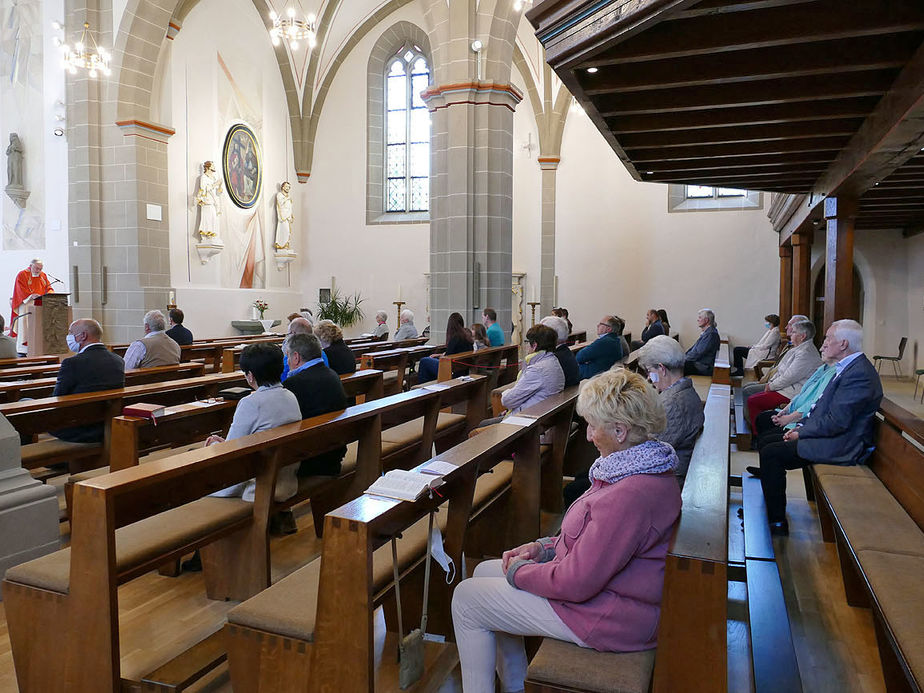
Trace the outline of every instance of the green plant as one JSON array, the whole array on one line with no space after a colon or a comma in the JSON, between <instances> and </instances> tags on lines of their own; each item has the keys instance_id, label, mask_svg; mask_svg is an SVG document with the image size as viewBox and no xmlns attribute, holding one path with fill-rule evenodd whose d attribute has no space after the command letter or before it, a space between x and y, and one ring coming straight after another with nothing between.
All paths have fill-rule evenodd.
<instances>
[{"instance_id":1,"label":"green plant","mask_svg":"<svg viewBox=\"0 0 924 693\"><path fill-rule=\"evenodd\" d=\"M319 303L317 313L318 319L329 319L342 328L348 328L360 322L365 316L360 304L365 300L358 291L351 296L345 297L340 294L339 290L334 290L329 302L325 304Z\"/></svg>"}]
</instances>

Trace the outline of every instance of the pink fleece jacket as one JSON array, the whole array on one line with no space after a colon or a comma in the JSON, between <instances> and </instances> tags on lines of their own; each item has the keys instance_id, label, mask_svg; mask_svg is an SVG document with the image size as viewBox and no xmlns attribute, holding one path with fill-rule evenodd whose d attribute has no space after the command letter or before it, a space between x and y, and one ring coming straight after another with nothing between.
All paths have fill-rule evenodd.
<instances>
[{"instance_id":1,"label":"pink fleece jacket","mask_svg":"<svg viewBox=\"0 0 924 693\"><path fill-rule=\"evenodd\" d=\"M571 506L563 519L561 533L555 541L555 557L549 562L520 565L512 578L516 587L546 598L562 621L587 645L601 651L636 651L655 647L666 557L673 526L680 514L681 498L679 487L672 472L657 475L635 474L611 484L595 479L591 488Z\"/></svg>"}]
</instances>

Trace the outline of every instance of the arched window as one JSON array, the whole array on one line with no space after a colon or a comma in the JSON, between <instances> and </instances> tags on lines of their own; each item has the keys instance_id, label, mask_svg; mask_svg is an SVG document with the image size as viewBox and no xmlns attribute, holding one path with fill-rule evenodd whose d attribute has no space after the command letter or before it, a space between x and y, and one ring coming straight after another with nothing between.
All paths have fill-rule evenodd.
<instances>
[{"instance_id":1,"label":"arched window","mask_svg":"<svg viewBox=\"0 0 924 693\"><path fill-rule=\"evenodd\" d=\"M385 213L427 212L429 208L430 133L429 111L419 94L429 86L430 69L422 50L407 43L385 66L385 136L384 140L386 172L384 183Z\"/></svg>"}]
</instances>

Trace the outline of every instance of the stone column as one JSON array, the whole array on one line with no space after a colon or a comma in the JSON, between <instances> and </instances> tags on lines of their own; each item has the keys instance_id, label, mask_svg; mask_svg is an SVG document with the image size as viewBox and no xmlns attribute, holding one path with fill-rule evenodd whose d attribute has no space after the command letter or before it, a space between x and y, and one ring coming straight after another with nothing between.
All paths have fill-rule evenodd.
<instances>
[{"instance_id":1,"label":"stone column","mask_svg":"<svg viewBox=\"0 0 924 693\"><path fill-rule=\"evenodd\" d=\"M0 575L4 574L8 568L44 555L60 548L59 510L55 489L32 478L28 471L21 467L21 449L19 433L0 413Z\"/></svg>"},{"instance_id":2,"label":"stone column","mask_svg":"<svg viewBox=\"0 0 924 693\"><path fill-rule=\"evenodd\" d=\"M540 249L540 316L545 316L550 314L555 298L555 254L556 226L555 222L556 208L556 188L557 170L560 160L559 156L540 156L538 160L541 171L541 226Z\"/></svg>"},{"instance_id":3,"label":"stone column","mask_svg":"<svg viewBox=\"0 0 924 693\"><path fill-rule=\"evenodd\" d=\"M443 339L448 315L454 311L461 312L467 323L480 320L482 308L494 307L499 321L509 339L511 320L512 232L512 134L514 109L522 97L513 86L474 81L470 83L435 85L423 93L431 114L430 291L431 336L436 343Z\"/></svg>"}]
</instances>

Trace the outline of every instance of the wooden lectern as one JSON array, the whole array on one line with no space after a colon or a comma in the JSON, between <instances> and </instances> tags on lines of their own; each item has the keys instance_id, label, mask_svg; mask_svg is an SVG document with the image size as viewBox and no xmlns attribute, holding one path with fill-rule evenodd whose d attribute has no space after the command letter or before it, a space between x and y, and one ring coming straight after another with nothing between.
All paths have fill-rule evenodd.
<instances>
[{"instance_id":1,"label":"wooden lectern","mask_svg":"<svg viewBox=\"0 0 924 693\"><path fill-rule=\"evenodd\" d=\"M69 353L66 338L69 326L72 321L72 310L68 303L69 293L49 293L35 299L31 306L28 306L29 318L26 325L25 335L28 345L28 356L63 354Z\"/></svg>"}]
</instances>

